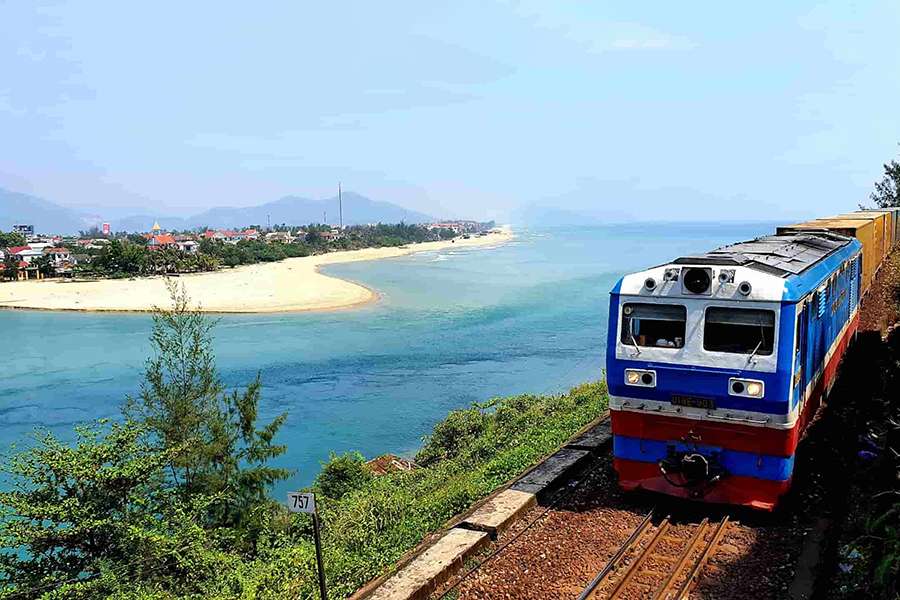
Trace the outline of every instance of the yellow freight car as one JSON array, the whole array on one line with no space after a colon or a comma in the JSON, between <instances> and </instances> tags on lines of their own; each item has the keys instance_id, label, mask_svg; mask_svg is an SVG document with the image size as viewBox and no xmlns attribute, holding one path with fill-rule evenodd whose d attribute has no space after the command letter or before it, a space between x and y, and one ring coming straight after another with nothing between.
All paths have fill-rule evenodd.
<instances>
[{"instance_id":1,"label":"yellow freight car","mask_svg":"<svg viewBox=\"0 0 900 600\"><path fill-rule=\"evenodd\" d=\"M881 237L877 245L883 257L887 256L890 252L894 242L893 237L894 237L893 214L891 210L866 210L842 214L834 218L841 219L874 219L876 231L875 232L876 238Z\"/></svg>"},{"instance_id":2,"label":"yellow freight car","mask_svg":"<svg viewBox=\"0 0 900 600\"><path fill-rule=\"evenodd\" d=\"M896 245L900 240L898 237L898 231L900 231L900 222L897 221L900 216L900 209L896 208L888 208L886 209L869 209L858 211L849 214L864 214L883 213L886 215L885 230L885 238L891 242L885 244L887 249L886 254L889 254L892 247Z\"/></svg>"},{"instance_id":3,"label":"yellow freight car","mask_svg":"<svg viewBox=\"0 0 900 600\"><path fill-rule=\"evenodd\" d=\"M867 291L875 272L882 260L882 248L875 245L876 218L862 218L857 219L841 219L837 218L821 219L785 226L777 226L776 234L782 234L816 230L826 230L850 237L854 237L859 240L863 248L863 253L861 285L861 294ZM883 229L878 237L880 241L883 237ZM883 226L883 219L879 226Z\"/></svg>"}]
</instances>

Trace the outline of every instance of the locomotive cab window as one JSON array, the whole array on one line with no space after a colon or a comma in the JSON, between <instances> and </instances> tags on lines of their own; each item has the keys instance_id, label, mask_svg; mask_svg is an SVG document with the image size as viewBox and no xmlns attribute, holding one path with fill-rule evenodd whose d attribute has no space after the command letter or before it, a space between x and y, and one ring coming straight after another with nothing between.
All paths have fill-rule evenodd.
<instances>
[{"instance_id":1,"label":"locomotive cab window","mask_svg":"<svg viewBox=\"0 0 900 600\"><path fill-rule=\"evenodd\" d=\"M647 347L682 348L684 344L687 315L685 306L667 304L627 303L623 305L622 316L621 343L631 346L635 345Z\"/></svg>"},{"instance_id":2,"label":"locomotive cab window","mask_svg":"<svg viewBox=\"0 0 900 600\"><path fill-rule=\"evenodd\" d=\"M709 307L706 312L704 330L704 349L709 351L761 355L771 355L774 347L775 323L775 313L769 310L717 307Z\"/></svg>"}]
</instances>

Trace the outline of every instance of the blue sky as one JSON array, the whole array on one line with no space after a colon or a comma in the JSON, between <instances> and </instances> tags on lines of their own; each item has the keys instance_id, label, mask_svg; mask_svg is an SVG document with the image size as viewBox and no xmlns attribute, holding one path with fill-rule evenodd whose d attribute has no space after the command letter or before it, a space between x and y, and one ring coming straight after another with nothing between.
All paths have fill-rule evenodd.
<instances>
[{"instance_id":1,"label":"blue sky","mask_svg":"<svg viewBox=\"0 0 900 600\"><path fill-rule=\"evenodd\" d=\"M884 162L900 152L900 2L851 2L673 3L454 2L244 3L5 2L0 10L0 186L74 206L116 212L191 213L210 206L259 204L287 194L330 195L340 179L347 189L435 214L505 219L519 207L536 204L589 212L610 218L669 219L763 219L821 215L851 209L865 199Z\"/></svg>"}]
</instances>

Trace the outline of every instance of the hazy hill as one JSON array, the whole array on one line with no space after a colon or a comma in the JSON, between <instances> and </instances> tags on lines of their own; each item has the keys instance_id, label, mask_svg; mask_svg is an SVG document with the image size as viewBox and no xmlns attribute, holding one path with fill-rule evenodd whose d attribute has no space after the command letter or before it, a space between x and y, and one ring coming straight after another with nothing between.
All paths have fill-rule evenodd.
<instances>
[{"instance_id":1,"label":"hazy hill","mask_svg":"<svg viewBox=\"0 0 900 600\"><path fill-rule=\"evenodd\" d=\"M316 200L294 196L287 196L278 200L253 207L233 208L213 208L187 219L189 227L213 226L218 227L236 227L252 224L265 226L269 221L273 224L303 224L326 221L332 224L339 224L339 208L338 197ZM373 200L352 192L345 192L343 196L343 223L347 225L373 223L377 222L394 223L402 221L409 223L419 223L433 220L430 216L387 202Z\"/></svg>"},{"instance_id":2,"label":"hazy hill","mask_svg":"<svg viewBox=\"0 0 900 600\"><path fill-rule=\"evenodd\" d=\"M114 231L147 231L156 220L164 229L173 230L191 229L205 226L212 227L233 228L251 225L282 224L299 225L326 220L331 224L339 224L338 196L317 200L291 196L253 207L223 207L213 208L191 217L184 218L161 215L143 214L121 217L103 213L103 209L94 207L90 214L61 206L37 197L11 192L0 188L0 230L9 230L14 223L32 223L39 232L71 234L99 224L103 221L109 222ZM407 209L389 202L377 201L352 192L344 192L343 197L343 224L348 225L380 222L387 223L420 223L433 220L429 215ZM113 214L122 212L109 210Z\"/></svg>"},{"instance_id":3,"label":"hazy hill","mask_svg":"<svg viewBox=\"0 0 900 600\"><path fill-rule=\"evenodd\" d=\"M15 223L33 224L38 232L75 233L79 230L88 228L95 223L86 215L78 211L58 205L38 197L15 192L0 188L0 230L9 231Z\"/></svg>"}]
</instances>

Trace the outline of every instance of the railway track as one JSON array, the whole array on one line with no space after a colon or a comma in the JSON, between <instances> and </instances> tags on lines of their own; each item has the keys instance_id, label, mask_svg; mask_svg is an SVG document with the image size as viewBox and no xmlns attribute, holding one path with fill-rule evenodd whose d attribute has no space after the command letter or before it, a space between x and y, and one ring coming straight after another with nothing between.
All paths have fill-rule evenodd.
<instances>
[{"instance_id":1,"label":"railway track","mask_svg":"<svg viewBox=\"0 0 900 600\"><path fill-rule=\"evenodd\" d=\"M698 524L680 525L673 524L668 516L654 526L652 522L653 512L651 511L579 596L578 600L633 598L646 598L654 600L683 600L690 591L709 559L714 553L729 524L728 516L724 517L715 525L704 519Z\"/></svg>"}]
</instances>

